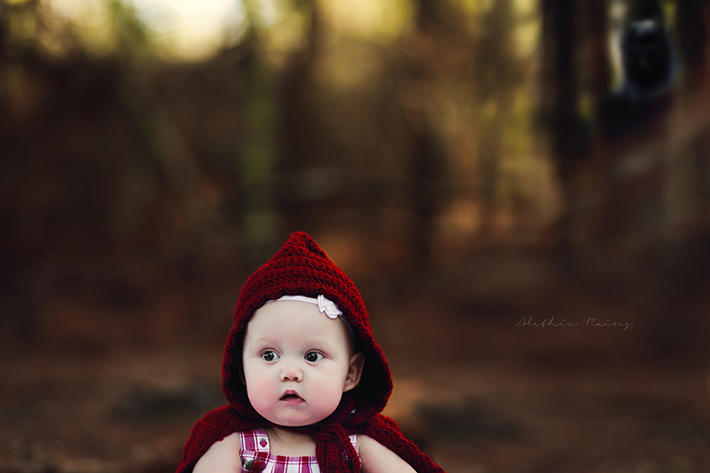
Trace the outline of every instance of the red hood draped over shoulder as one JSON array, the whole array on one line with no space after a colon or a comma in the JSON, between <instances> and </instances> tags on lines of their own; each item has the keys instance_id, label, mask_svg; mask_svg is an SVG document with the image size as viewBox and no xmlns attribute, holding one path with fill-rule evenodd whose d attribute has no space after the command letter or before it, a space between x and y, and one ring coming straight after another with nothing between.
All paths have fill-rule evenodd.
<instances>
[{"instance_id":1,"label":"red hood draped over shoulder","mask_svg":"<svg viewBox=\"0 0 710 473\"><path fill-rule=\"evenodd\" d=\"M285 295L300 295L315 298L322 295L334 302L346 317L354 332L356 350L364 354L365 364L360 382L357 387L345 393L338 409L330 416L316 425L297 429L311 435L316 442L316 452L322 472L357 472L361 469L347 436L354 433L368 435L396 453L419 472L444 472L411 442L403 437L394 421L380 414L387 402L392 390L391 374L385 358L374 339L362 297L352 281L338 268L306 233L298 232L293 234L279 251L249 277L242 288L234 313L234 322L226 343L222 370L223 378L223 391L230 404L211 411L194 426L185 447L177 472L191 472L196 462L214 443L235 432L269 425L255 410L248 399L245 385L241 382L242 348L245 329L253 313L267 302Z\"/></svg>"}]
</instances>

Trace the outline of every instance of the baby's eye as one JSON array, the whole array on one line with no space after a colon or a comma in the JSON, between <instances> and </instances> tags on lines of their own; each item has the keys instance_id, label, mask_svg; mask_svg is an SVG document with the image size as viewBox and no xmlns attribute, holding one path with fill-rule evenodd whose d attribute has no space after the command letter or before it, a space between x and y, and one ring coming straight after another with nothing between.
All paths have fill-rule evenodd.
<instances>
[{"instance_id":1,"label":"baby's eye","mask_svg":"<svg viewBox=\"0 0 710 473\"><path fill-rule=\"evenodd\" d=\"M271 350L264 350L266 351L262 352L261 356L264 361L270 362L279 359L279 356L275 351Z\"/></svg>"},{"instance_id":2,"label":"baby's eye","mask_svg":"<svg viewBox=\"0 0 710 473\"><path fill-rule=\"evenodd\" d=\"M323 354L316 351L312 351L308 353L305 356L306 361L314 363L315 362L319 361L324 358Z\"/></svg>"}]
</instances>

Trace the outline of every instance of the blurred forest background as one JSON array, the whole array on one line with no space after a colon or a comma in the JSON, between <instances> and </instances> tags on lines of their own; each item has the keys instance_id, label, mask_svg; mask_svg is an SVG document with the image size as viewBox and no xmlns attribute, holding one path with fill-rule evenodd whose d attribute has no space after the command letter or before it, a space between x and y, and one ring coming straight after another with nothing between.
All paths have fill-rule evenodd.
<instances>
[{"instance_id":1,"label":"blurred forest background","mask_svg":"<svg viewBox=\"0 0 710 473\"><path fill-rule=\"evenodd\" d=\"M221 403L221 352L241 283L296 230L308 231L362 290L377 338L391 364L396 387L386 413L448 472L645 473L706 472L710 464L710 401L708 390L710 251L710 93L707 73L710 2L700 0L207 0L0 0L0 472L173 472L194 421ZM670 78L648 95L631 93L618 46L626 21L660 20L671 41ZM524 321L573 323L577 326L525 326Z\"/></svg>"}]
</instances>

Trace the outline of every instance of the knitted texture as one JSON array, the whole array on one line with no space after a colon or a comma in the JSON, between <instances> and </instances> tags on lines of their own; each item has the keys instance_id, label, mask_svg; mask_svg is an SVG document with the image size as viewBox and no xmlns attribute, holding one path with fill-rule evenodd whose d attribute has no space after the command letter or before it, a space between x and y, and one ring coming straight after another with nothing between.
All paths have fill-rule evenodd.
<instances>
[{"instance_id":1,"label":"knitted texture","mask_svg":"<svg viewBox=\"0 0 710 473\"><path fill-rule=\"evenodd\" d=\"M285 295L300 295L314 298L321 294L336 303L354 330L356 350L365 356L365 364L359 385L344 394L341 403L335 412L315 426L301 427L291 429L311 436L316 443L316 454L321 470L325 473L360 472L359 459L349 439L350 434L366 434L396 453L419 472L444 472L419 450L415 444L405 439L394 422L380 414L390 396L392 388L391 374L385 358L374 339L362 297L353 283L327 256L307 234L299 232L293 234L279 251L249 277L242 288L234 313L234 322L226 343L222 372L223 376L223 391L230 405L211 411L194 426L184 449L177 473L190 472L197 461L212 444L235 432L262 427L270 425L252 407L240 377L242 362L242 345L246 327L253 313L267 302Z\"/></svg>"}]
</instances>

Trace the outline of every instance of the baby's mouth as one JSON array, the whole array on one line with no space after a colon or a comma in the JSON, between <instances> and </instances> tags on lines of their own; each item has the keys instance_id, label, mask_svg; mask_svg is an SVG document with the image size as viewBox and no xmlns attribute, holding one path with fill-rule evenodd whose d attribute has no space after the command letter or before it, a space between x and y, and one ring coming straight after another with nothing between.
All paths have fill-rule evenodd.
<instances>
[{"instance_id":1,"label":"baby's mouth","mask_svg":"<svg viewBox=\"0 0 710 473\"><path fill-rule=\"evenodd\" d=\"M290 391L286 391L280 399L282 401L301 402L304 400L294 391L288 390Z\"/></svg>"}]
</instances>

